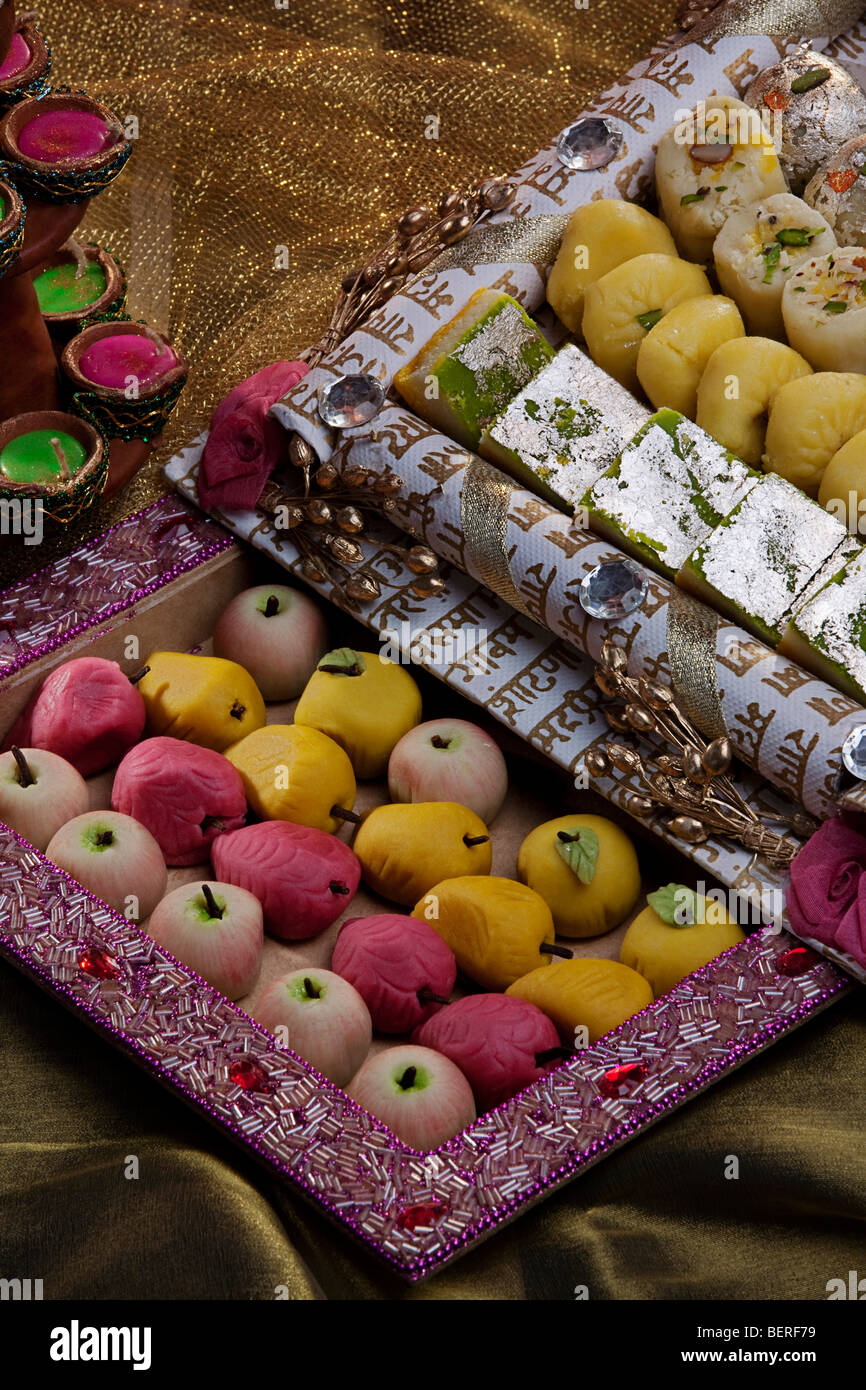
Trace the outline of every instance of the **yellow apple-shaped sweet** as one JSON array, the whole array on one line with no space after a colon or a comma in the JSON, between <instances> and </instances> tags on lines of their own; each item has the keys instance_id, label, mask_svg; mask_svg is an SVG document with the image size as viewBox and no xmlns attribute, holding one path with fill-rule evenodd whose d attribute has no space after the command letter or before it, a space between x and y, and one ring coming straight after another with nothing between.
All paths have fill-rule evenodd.
<instances>
[{"instance_id":1,"label":"yellow apple-shaped sweet","mask_svg":"<svg viewBox=\"0 0 866 1390\"><path fill-rule=\"evenodd\" d=\"M647 896L649 906L630 924L622 943L619 960L636 971L648 981L656 998L664 994L686 976L745 939L744 934L722 905L681 885L671 884Z\"/></svg>"},{"instance_id":2,"label":"yellow apple-shaped sweet","mask_svg":"<svg viewBox=\"0 0 866 1390\"><path fill-rule=\"evenodd\" d=\"M348 754L359 779L374 778L384 773L392 750L402 736L421 721L421 694L411 675L398 663L382 659L377 653L342 648L325 655L302 693L294 715L296 724L316 728L340 744Z\"/></svg>"},{"instance_id":3,"label":"yellow apple-shaped sweet","mask_svg":"<svg viewBox=\"0 0 866 1390\"><path fill-rule=\"evenodd\" d=\"M412 915L428 922L452 950L461 971L486 990L502 990L536 966L549 964L551 957L544 950L544 943L554 943L554 926L551 912L544 900L529 887L504 877L458 876L435 884L414 907Z\"/></svg>"},{"instance_id":4,"label":"yellow apple-shaped sweet","mask_svg":"<svg viewBox=\"0 0 866 1390\"><path fill-rule=\"evenodd\" d=\"M582 957L559 961L541 969L535 969L512 984L505 993L525 999L534 1004L552 1020L566 1045L574 1045L576 1028L586 1028L589 1042L593 1043L627 1019L653 1002L652 990L648 982L634 970L615 960Z\"/></svg>"},{"instance_id":5,"label":"yellow apple-shaped sweet","mask_svg":"<svg viewBox=\"0 0 866 1390\"><path fill-rule=\"evenodd\" d=\"M601 816L576 814L550 820L535 828L524 840L518 853L517 868L519 878L542 897L551 909L557 933L570 938L586 938L606 933L621 923L633 907L640 893L641 879L636 852L627 835L611 821Z\"/></svg>"},{"instance_id":6,"label":"yellow apple-shaped sweet","mask_svg":"<svg viewBox=\"0 0 866 1390\"><path fill-rule=\"evenodd\" d=\"M411 906L443 878L489 874L492 858L489 830L474 812L455 802L392 803L376 808L365 818L356 835L353 848L361 864L365 882L375 891L392 901Z\"/></svg>"},{"instance_id":7,"label":"yellow apple-shaped sweet","mask_svg":"<svg viewBox=\"0 0 866 1390\"><path fill-rule=\"evenodd\" d=\"M283 820L332 833L339 829L345 818L334 814L334 809L352 811L356 790L354 773L348 756L340 746L318 730L295 725L271 724L253 732L226 751L225 756L240 773L247 799L256 814L264 819Z\"/></svg>"},{"instance_id":8,"label":"yellow apple-shaped sweet","mask_svg":"<svg viewBox=\"0 0 866 1390\"><path fill-rule=\"evenodd\" d=\"M148 669L137 685L146 707L148 733L182 739L220 752L265 724L266 714L263 698L249 673L236 663L221 658L170 651L157 651L150 654L145 664Z\"/></svg>"}]
</instances>

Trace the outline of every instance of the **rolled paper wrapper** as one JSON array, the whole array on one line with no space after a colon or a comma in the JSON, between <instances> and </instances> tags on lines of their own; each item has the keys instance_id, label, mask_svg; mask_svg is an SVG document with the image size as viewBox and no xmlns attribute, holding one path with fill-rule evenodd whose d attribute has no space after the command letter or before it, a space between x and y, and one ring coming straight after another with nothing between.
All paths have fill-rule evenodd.
<instances>
[{"instance_id":1,"label":"rolled paper wrapper","mask_svg":"<svg viewBox=\"0 0 866 1390\"><path fill-rule=\"evenodd\" d=\"M87 243L82 248L88 269L99 271L100 283L104 278L104 287L98 297L85 304L60 307L74 297L77 265L72 252L62 247L45 261L34 281L42 315L55 341L64 342L93 323L122 318L126 307L127 282L122 267L108 249ZM58 283L55 272L69 271Z\"/></svg>"},{"instance_id":2,"label":"rolled paper wrapper","mask_svg":"<svg viewBox=\"0 0 866 1390\"><path fill-rule=\"evenodd\" d=\"M137 440L152 443L161 433L176 404L188 374L187 363L178 350L161 334L155 335L172 355L172 364L151 381L141 381L134 399L128 397L125 385L97 385L81 371L81 363L95 343L116 336L133 336L149 339L154 331L139 323L117 319L92 325L71 339L60 356L63 373L76 389L70 404L75 413L87 420L108 439Z\"/></svg>"},{"instance_id":3,"label":"rolled paper wrapper","mask_svg":"<svg viewBox=\"0 0 866 1390\"><path fill-rule=\"evenodd\" d=\"M107 106L85 95L59 89L17 103L0 118L0 158L6 161L13 181L36 199L52 203L82 203L102 191L120 173L131 153L132 147L115 116ZM72 153L51 154L54 137L44 136L45 157L35 157L29 151L34 142L28 134L48 118L62 116L62 112L72 112L81 117L80 151L72 147ZM90 136L100 123L117 136L102 148L94 149Z\"/></svg>"},{"instance_id":4,"label":"rolled paper wrapper","mask_svg":"<svg viewBox=\"0 0 866 1390\"><path fill-rule=\"evenodd\" d=\"M0 424L0 455L18 437L33 433L46 434L70 440L81 447L80 464L67 480L58 477L44 481L23 477L21 481L14 481L0 473L0 496L7 502L40 502L47 517L56 522L68 523L94 503L103 490L108 473L109 455L104 439L92 426L72 415L57 411L35 411L16 416Z\"/></svg>"},{"instance_id":5,"label":"rolled paper wrapper","mask_svg":"<svg viewBox=\"0 0 866 1390\"><path fill-rule=\"evenodd\" d=\"M4 278L12 269L19 256L23 244L26 221L26 209L16 189L10 183L0 179L0 279Z\"/></svg>"},{"instance_id":6,"label":"rolled paper wrapper","mask_svg":"<svg viewBox=\"0 0 866 1390\"><path fill-rule=\"evenodd\" d=\"M10 107L27 98L41 96L49 89L47 80L51 70L51 52L43 36L31 19L26 18L16 25L5 60L0 59L0 110Z\"/></svg>"}]
</instances>

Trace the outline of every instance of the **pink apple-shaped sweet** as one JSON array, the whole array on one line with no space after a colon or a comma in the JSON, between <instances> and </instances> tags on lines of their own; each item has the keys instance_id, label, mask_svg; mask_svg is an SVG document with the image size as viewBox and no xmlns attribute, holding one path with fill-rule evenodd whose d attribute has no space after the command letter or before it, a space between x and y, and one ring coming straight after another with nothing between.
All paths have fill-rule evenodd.
<instances>
[{"instance_id":1,"label":"pink apple-shaped sweet","mask_svg":"<svg viewBox=\"0 0 866 1390\"><path fill-rule=\"evenodd\" d=\"M389 1034L406 1034L445 1004L455 983L457 969L455 956L439 935L427 923L413 917L387 913L347 920L342 927L334 949L331 963L333 970L351 983L365 1001L377 1031Z\"/></svg>"},{"instance_id":2,"label":"pink apple-shaped sweet","mask_svg":"<svg viewBox=\"0 0 866 1390\"><path fill-rule=\"evenodd\" d=\"M348 1087L348 1094L360 1105L387 1125L401 1140L412 1148L423 1150L434 1148L461 1131L477 1117L471 1087L461 1071L445 1055L415 1044L409 1044L386 1049L368 1057Z\"/></svg>"},{"instance_id":3,"label":"pink apple-shaped sweet","mask_svg":"<svg viewBox=\"0 0 866 1390\"><path fill-rule=\"evenodd\" d=\"M402 737L392 751L388 766L389 793L393 801L407 803L437 801L456 802L473 810L485 824L490 824L501 808L508 789L507 765L501 751L494 739L478 726L465 720L443 718L419 724Z\"/></svg>"},{"instance_id":4,"label":"pink apple-shaped sweet","mask_svg":"<svg viewBox=\"0 0 866 1390\"><path fill-rule=\"evenodd\" d=\"M314 601L299 591L283 585L261 585L246 590L235 596L221 615L213 634L214 654L234 661L247 669L266 701L287 701L299 696L328 646L328 634L324 616Z\"/></svg>"},{"instance_id":5,"label":"pink apple-shaped sweet","mask_svg":"<svg viewBox=\"0 0 866 1390\"><path fill-rule=\"evenodd\" d=\"M144 729L146 713L142 696L116 662L96 657L82 657L68 661L49 674L4 740L3 749L10 749L13 745L45 749L66 758L84 777L99 772L118 760L140 737Z\"/></svg>"},{"instance_id":6,"label":"pink apple-shaped sweet","mask_svg":"<svg viewBox=\"0 0 866 1390\"><path fill-rule=\"evenodd\" d=\"M263 905L265 930L278 938L296 940L311 938L327 928L344 911L357 890L361 873L359 860L344 843L326 832L284 821L271 821L254 824L221 836L211 846L212 862L219 879L242 887L253 893Z\"/></svg>"},{"instance_id":7,"label":"pink apple-shaped sweet","mask_svg":"<svg viewBox=\"0 0 866 1390\"><path fill-rule=\"evenodd\" d=\"M49 842L45 852L48 858L71 875L87 889L130 919L139 922L148 917L165 891L167 874L164 858L157 842L146 828L130 817L114 811L97 811L81 814L64 824Z\"/></svg>"},{"instance_id":8,"label":"pink apple-shaped sweet","mask_svg":"<svg viewBox=\"0 0 866 1390\"><path fill-rule=\"evenodd\" d=\"M258 977L263 952L263 919L261 905L252 894L231 884L209 881L182 885L161 899L153 910L147 925L148 934L169 952L233 1001L250 992Z\"/></svg>"},{"instance_id":9,"label":"pink apple-shaped sweet","mask_svg":"<svg viewBox=\"0 0 866 1390\"><path fill-rule=\"evenodd\" d=\"M89 807L89 793L84 779L68 761L46 750L31 748L13 750L0 754L0 819L20 834L39 850L44 850L54 835L67 821L84 813Z\"/></svg>"},{"instance_id":10,"label":"pink apple-shaped sweet","mask_svg":"<svg viewBox=\"0 0 866 1390\"><path fill-rule=\"evenodd\" d=\"M295 970L280 978L267 989L255 1011L256 1019L277 1035L281 1042L314 1066L335 1084L345 1087L358 1070L369 1051L372 1038L372 1025L369 1012L361 996L348 982L329 970L310 967Z\"/></svg>"},{"instance_id":11,"label":"pink apple-shaped sweet","mask_svg":"<svg viewBox=\"0 0 866 1390\"><path fill-rule=\"evenodd\" d=\"M133 817L149 829L160 846L167 863L172 866L192 865L207 860L210 845L219 835L240 828L245 822L247 807L243 782L236 768L221 754L183 740L160 736L144 740L131 749L122 760L115 775L111 800L113 809Z\"/></svg>"},{"instance_id":12,"label":"pink apple-shaped sweet","mask_svg":"<svg viewBox=\"0 0 866 1390\"><path fill-rule=\"evenodd\" d=\"M450 1004L417 1028L412 1040L445 1054L460 1068L472 1087L479 1111L487 1110L501 1103L539 1078L548 1070L561 1062L562 1054L558 1032L551 1020L534 1005L523 999L493 993L471 995Z\"/></svg>"}]
</instances>

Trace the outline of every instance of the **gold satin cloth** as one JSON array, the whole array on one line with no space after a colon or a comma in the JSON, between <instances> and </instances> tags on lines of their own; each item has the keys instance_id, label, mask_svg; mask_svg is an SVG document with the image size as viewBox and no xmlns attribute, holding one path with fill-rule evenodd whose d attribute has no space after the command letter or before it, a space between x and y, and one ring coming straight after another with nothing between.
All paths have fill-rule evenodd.
<instances>
[{"instance_id":1,"label":"gold satin cloth","mask_svg":"<svg viewBox=\"0 0 866 1390\"><path fill-rule=\"evenodd\" d=\"M862 1141L862 1071L866 1048L866 992L860 991L610 1158L434 1279L412 1290L395 1280L283 1186L5 963L0 963L0 1274L44 1279L46 1298L273 1298L279 1285L294 1299L572 1300L576 1285L587 1285L591 1299L823 1299L828 1279L865 1272L866 1162ZM39 10L55 56L55 80L84 88L140 121L140 143L122 178L89 210L84 231L115 249L129 271L131 312L172 333L193 365L185 400L169 428L163 456L187 437L231 384L276 356L291 357L322 330L338 276L374 250L393 215L461 180L516 166L673 26L673 0L592 0L584 12L567 0L431 0L413 5L374 0L293 0L285 11L268 1L44 0ZM155 462L123 494L61 540L23 557L29 568L151 500L165 489ZM427 115L439 115L440 140L423 137ZM289 246L290 269L273 268L279 245ZM128 1155L139 1158L140 1178L123 1178ZM728 1155L739 1158L739 1180L723 1176Z\"/></svg>"}]
</instances>

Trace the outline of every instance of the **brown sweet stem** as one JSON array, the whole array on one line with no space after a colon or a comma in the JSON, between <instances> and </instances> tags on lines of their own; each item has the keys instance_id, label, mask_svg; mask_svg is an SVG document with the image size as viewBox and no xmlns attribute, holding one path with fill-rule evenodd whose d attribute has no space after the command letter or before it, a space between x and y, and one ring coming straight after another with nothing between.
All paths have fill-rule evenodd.
<instances>
[{"instance_id":1,"label":"brown sweet stem","mask_svg":"<svg viewBox=\"0 0 866 1390\"><path fill-rule=\"evenodd\" d=\"M279 600L277 596L272 594L268 596L263 613L266 618L274 617L279 611Z\"/></svg>"},{"instance_id":2,"label":"brown sweet stem","mask_svg":"<svg viewBox=\"0 0 866 1390\"><path fill-rule=\"evenodd\" d=\"M240 701L236 700L229 711L230 717L240 721L243 717L246 711L246 708Z\"/></svg>"},{"instance_id":3,"label":"brown sweet stem","mask_svg":"<svg viewBox=\"0 0 866 1390\"><path fill-rule=\"evenodd\" d=\"M437 749L447 749L450 745L450 740L444 738L440 735L437 734L432 736L430 740L431 746Z\"/></svg>"},{"instance_id":4,"label":"brown sweet stem","mask_svg":"<svg viewBox=\"0 0 866 1390\"><path fill-rule=\"evenodd\" d=\"M357 677L363 674L363 670L359 664L348 667L334 664L324 663L318 666L318 670L325 673L351 677Z\"/></svg>"},{"instance_id":5,"label":"brown sweet stem","mask_svg":"<svg viewBox=\"0 0 866 1390\"><path fill-rule=\"evenodd\" d=\"M27 787L35 784L36 779L34 777L24 754L18 746L12 746L11 751L18 766L19 771L18 782L23 787Z\"/></svg>"},{"instance_id":6,"label":"brown sweet stem","mask_svg":"<svg viewBox=\"0 0 866 1390\"><path fill-rule=\"evenodd\" d=\"M354 811L335 805L331 807L329 814L332 818L355 824L361 824L362 817Z\"/></svg>"},{"instance_id":7,"label":"brown sweet stem","mask_svg":"<svg viewBox=\"0 0 866 1390\"><path fill-rule=\"evenodd\" d=\"M471 836L467 834L463 838L463 842L468 848L489 842L490 837L487 835Z\"/></svg>"},{"instance_id":8,"label":"brown sweet stem","mask_svg":"<svg viewBox=\"0 0 866 1390\"><path fill-rule=\"evenodd\" d=\"M224 910L219 907L215 899L211 889L207 883L202 883L202 891L210 917L221 919L224 914Z\"/></svg>"},{"instance_id":9,"label":"brown sweet stem","mask_svg":"<svg viewBox=\"0 0 866 1390\"><path fill-rule=\"evenodd\" d=\"M310 977L304 977L303 984L305 993L307 998L316 999L320 997L320 991L314 984Z\"/></svg>"},{"instance_id":10,"label":"brown sweet stem","mask_svg":"<svg viewBox=\"0 0 866 1390\"><path fill-rule=\"evenodd\" d=\"M346 884L336 880L332 880L329 884L329 890L336 895L349 895L351 891L349 887Z\"/></svg>"},{"instance_id":11,"label":"brown sweet stem","mask_svg":"<svg viewBox=\"0 0 866 1390\"><path fill-rule=\"evenodd\" d=\"M543 942L539 948L540 954L547 954L565 959L570 959L574 956L572 951L555 943L551 943Z\"/></svg>"},{"instance_id":12,"label":"brown sweet stem","mask_svg":"<svg viewBox=\"0 0 866 1390\"><path fill-rule=\"evenodd\" d=\"M146 665L137 672L128 677L130 684L137 685L151 669L149 665Z\"/></svg>"},{"instance_id":13,"label":"brown sweet stem","mask_svg":"<svg viewBox=\"0 0 866 1390\"><path fill-rule=\"evenodd\" d=\"M437 1003L442 1005L446 1005L450 1002L449 998L435 993L427 987L423 987L417 991L418 1002L424 1005L430 1003Z\"/></svg>"},{"instance_id":14,"label":"brown sweet stem","mask_svg":"<svg viewBox=\"0 0 866 1390\"><path fill-rule=\"evenodd\" d=\"M409 1066L398 1080L398 1085L404 1090L409 1089L413 1086L416 1078L417 1070L414 1066Z\"/></svg>"},{"instance_id":15,"label":"brown sweet stem","mask_svg":"<svg viewBox=\"0 0 866 1390\"><path fill-rule=\"evenodd\" d=\"M200 828L204 834L210 829L214 828L220 833L224 832L226 828L225 822L221 818L208 815L206 815L200 825Z\"/></svg>"}]
</instances>

